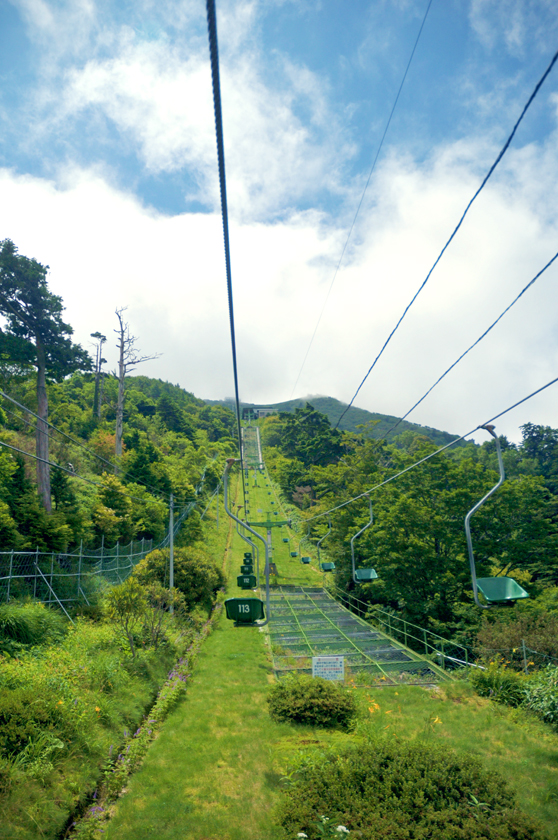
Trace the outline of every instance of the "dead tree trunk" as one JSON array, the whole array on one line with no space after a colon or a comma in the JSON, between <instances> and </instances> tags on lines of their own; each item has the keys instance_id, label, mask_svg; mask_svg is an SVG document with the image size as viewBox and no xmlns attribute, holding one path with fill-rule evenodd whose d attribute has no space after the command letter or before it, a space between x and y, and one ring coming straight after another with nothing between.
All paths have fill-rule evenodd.
<instances>
[{"instance_id":1,"label":"dead tree trunk","mask_svg":"<svg viewBox=\"0 0 558 840\"><path fill-rule=\"evenodd\" d=\"M46 511L51 513L50 471L49 463L49 431L47 423L48 419L48 398L46 386L46 363L45 350L40 336L36 334L37 372L37 396L38 406L37 413L39 418L36 425L36 450L37 458L42 459L37 461L37 473L38 491Z\"/></svg>"}]
</instances>

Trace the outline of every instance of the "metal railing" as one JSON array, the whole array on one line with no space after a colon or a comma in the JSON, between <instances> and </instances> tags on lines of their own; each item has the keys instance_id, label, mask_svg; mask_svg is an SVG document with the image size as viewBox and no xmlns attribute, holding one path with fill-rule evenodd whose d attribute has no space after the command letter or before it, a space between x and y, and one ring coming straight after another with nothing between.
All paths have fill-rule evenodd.
<instances>
[{"instance_id":1,"label":"metal railing","mask_svg":"<svg viewBox=\"0 0 558 840\"><path fill-rule=\"evenodd\" d=\"M361 600L352 594L348 594L336 586L331 586L332 594L351 610L371 624L379 625L386 634L410 648L425 655L437 658L441 667L471 666L472 653L466 646L454 641L446 639L433 632Z\"/></svg>"}]
</instances>

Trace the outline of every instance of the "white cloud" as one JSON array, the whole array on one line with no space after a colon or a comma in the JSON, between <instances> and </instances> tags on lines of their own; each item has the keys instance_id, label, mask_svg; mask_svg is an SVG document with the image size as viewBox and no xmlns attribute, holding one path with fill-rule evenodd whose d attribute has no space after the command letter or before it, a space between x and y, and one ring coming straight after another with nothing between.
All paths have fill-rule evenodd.
<instances>
[{"instance_id":1,"label":"white cloud","mask_svg":"<svg viewBox=\"0 0 558 840\"><path fill-rule=\"evenodd\" d=\"M163 352L162 358L145 366L144 373L173 381L201 396L217 399L233 391L221 223L218 214L184 214L173 217L159 215L110 185L110 173L72 170L56 183L1 171L0 229L14 240L22 253L51 265L50 288L64 299L77 340L87 344L89 333L99 330L109 336L108 359L114 367L115 351L111 345L115 306L127 305L131 329L144 353ZM372 203L364 209L351 257L340 271L296 394L320 392L348 400L435 257L478 182L463 146L436 155L422 168L408 158L391 158L379 171ZM531 195L529 168L535 166L536 148L512 154L507 168L515 177L487 188L359 396L357 406L393 414L403 414L433 381L488 325L553 254L558 240L558 225ZM238 220L231 227L232 265L242 398L257 401L288 399L347 232L313 210L271 223ZM558 363L558 340L554 315L558 301L558 269L552 268L482 344L433 393L410 419L456 432L467 431L554 377ZM528 420L554 425L558 394L550 391L497 425L516 438L518 424ZM558 163L548 149L539 155L549 192L554 194Z\"/></svg>"}]
</instances>

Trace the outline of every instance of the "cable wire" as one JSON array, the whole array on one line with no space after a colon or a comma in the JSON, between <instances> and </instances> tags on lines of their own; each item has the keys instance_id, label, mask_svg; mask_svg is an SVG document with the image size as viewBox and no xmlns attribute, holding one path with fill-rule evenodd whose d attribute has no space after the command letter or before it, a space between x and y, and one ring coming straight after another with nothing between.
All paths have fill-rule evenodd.
<instances>
[{"instance_id":1,"label":"cable wire","mask_svg":"<svg viewBox=\"0 0 558 840\"><path fill-rule=\"evenodd\" d=\"M467 437L508 413L523 403L545 390L552 385L558 382L558 376L546 384L514 404L483 423L478 425L470 431L459 437L405 468L399 472L348 500L324 512L308 518L304 520L305 523L330 515L331 513L347 506L358 500L367 496L372 492L391 482L463 440Z\"/></svg>"},{"instance_id":2,"label":"cable wire","mask_svg":"<svg viewBox=\"0 0 558 840\"><path fill-rule=\"evenodd\" d=\"M225 255L231 343L237 423L238 443L242 474L242 482L244 502L246 503L246 495L242 447L240 408L234 315L228 217L223 129L220 86L218 46L215 0L206 0L208 34L211 70L218 163L220 192Z\"/></svg>"},{"instance_id":3,"label":"cable wire","mask_svg":"<svg viewBox=\"0 0 558 840\"><path fill-rule=\"evenodd\" d=\"M301 375L318 329L339 270L355 225L382 148L396 107L412 61L433 0L429 0L427 7L400 85L388 119L375 156L362 194L339 260L329 287L313 333L296 380L291 393L290 398L292 398Z\"/></svg>"},{"instance_id":4,"label":"cable wire","mask_svg":"<svg viewBox=\"0 0 558 840\"><path fill-rule=\"evenodd\" d=\"M430 277L462 225L472 205L490 178L509 147L523 118L558 59L558 50L554 55L549 65L531 94L505 143L479 187L467 205L458 223L433 264L427 275L394 327L353 396L350 402L339 418L335 428L338 428L339 424L352 405L356 397L379 360L411 307L427 283Z\"/></svg>"},{"instance_id":5,"label":"cable wire","mask_svg":"<svg viewBox=\"0 0 558 840\"><path fill-rule=\"evenodd\" d=\"M431 392L460 361L477 345L481 342L523 295L536 281L555 261L558 257L558 251L552 258L535 276L522 290L498 317L467 350L462 353L458 358L436 381L416 403L389 429L378 439L383 440L403 422L423 401Z\"/></svg>"}]
</instances>

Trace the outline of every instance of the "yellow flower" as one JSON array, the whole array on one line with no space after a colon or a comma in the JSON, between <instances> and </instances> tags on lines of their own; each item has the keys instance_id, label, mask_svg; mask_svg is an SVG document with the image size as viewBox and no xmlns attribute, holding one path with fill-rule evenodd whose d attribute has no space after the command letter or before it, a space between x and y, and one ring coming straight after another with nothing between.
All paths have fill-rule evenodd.
<instances>
[{"instance_id":1,"label":"yellow flower","mask_svg":"<svg viewBox=\"0 0 558 840\"><path fill-rule=\"evenodd\" d=\"M59 700L58 703L58 705L63 705L63 700Z\"/></svg>"},{"instance_id":2,"label":"yellow flower","mask_svg":"<svg viewBox=\"0 0 558 840\"><path fill-rule=\"evenodd\" d=\"M99 712L100 711L100 707L96 706L95 709L96 712Z\"/></svg>"}]
</instances>

